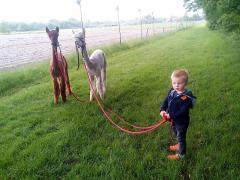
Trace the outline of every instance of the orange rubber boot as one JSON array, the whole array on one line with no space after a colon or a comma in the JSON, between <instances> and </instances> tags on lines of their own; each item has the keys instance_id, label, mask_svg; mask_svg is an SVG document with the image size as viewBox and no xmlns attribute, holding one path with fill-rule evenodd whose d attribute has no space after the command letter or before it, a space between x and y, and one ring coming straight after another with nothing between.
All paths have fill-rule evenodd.
<instances>
[{"instance_id":1,"label":"orange rubber boot","mask_svg":"<svg viewBox=\"0 0 240 180\"><path fill-rule=\"evenodd\" d=\"M180 160L181 159L178 154L171 154L173 155L169 155L166 157L170 160Z\"/></svg>"},{"instance_id":2,"label":"orange rubber boot","mask_svg":"<svg viewBox=\"0 0 240 180\"><path fill-rule=\"evenodd\" d=\"M172 151L178 151L179 149L179 144L177 144L169 146L169 149Z\"/></svg>"}]
</instances>

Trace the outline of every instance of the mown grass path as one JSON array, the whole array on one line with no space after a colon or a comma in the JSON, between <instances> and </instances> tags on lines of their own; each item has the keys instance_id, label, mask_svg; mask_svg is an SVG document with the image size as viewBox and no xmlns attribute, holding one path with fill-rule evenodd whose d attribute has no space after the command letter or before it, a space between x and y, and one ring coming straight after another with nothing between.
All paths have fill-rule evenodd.
<instances>
[{"instance_id":1,"label":"mown grass path","mask_svg":"<svg viewBox=\"0 0 240 180\"><path fill-rule=\"evenodd\" d=\"M240 71L240 43L229 38L219 33L211 31L204 27L199 27L140 42L135 42L124 44L120 47L117 45L105 48L108 59L107 82L107 95L104 104L110 107L133 123L144 124L152 124L160 120L159 113L159 105L170 87L170 76L172 71L177 68L186 68L190 71L189 87L198 98L197 103L191 114L191 122L187 137L187 158L181 162L170 162L165 158L169 154L168 147L172 141L169 134L169 125L166 124L150 134L142 135L127 135L113 128L105 119L95 103L80 103L70 96L66 104L53 105L52 84L50 77L48 64L37 65L9 72L0 73L0 179L131 179L176 179L189 177L193 179L234 179L239 177L240 160L239 156L240 152L239 146L240 134L238 130L240 123L240 92ZM74 55L68 58L70 66L70 79L74 91L84 99L88 99L88 84L83 70L76 71L76 60Z\"/></svg>"}]
</instances>

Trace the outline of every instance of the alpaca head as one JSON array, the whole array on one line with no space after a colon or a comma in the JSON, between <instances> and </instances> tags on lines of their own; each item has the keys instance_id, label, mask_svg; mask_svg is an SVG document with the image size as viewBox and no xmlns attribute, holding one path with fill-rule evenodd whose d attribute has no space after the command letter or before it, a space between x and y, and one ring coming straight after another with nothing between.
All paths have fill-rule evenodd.
<instances>
[{"instance_id":1,"label":"alpaca head","mask_svg":"<svg viewBox=\"0 0 240 180\"><path fill-rule=\"evenodd\" d=\"M57 48L58 44L59 44L58 41L59 32L59 28L57 26L55 30L51 30L51 32L47 26L46 28L46 33L47 33L49 38L51 41L53 47L56 48Z\"/></svg>"},{"instance_id":2,"label":"alpaca head","mask_svg":"<svg viewBox=\"0 0 240 180\"><path fill-rule=\"evenodd\" d=\"M76 34L75 34L74 38L75 36L76 45L77 43L78 48L82 48L86 45L85 40L85 29L83 29L83 32L80 32Z\"/></svg>"}]
</instances>

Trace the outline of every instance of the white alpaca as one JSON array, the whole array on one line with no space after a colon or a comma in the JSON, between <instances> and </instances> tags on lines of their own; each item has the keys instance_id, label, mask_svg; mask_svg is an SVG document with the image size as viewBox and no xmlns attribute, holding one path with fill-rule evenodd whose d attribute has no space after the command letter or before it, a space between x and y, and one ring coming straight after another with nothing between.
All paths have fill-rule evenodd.
<instances>
[{"instance_id":1,"label":"white alpaca","mask_svg":"<svg viewBox=\"0 0 240 180\"><path fill-rule=\"evenodd\" d=\"M82 34L81 32L75 35L76 50L78 50L78 48L81 48L83 58L88 70L90 81L94 88L93 90L90 86L90 101L94 100L93 99L93 94L97 86L97 92L99 93L101 100L102 98L103 101L106 90L106 68L107 64L105 55L103 51L99 49L94 51L89 58L86 47L85 38L85 29ZM94 85L94 77L96 77L96 85ZM78 60L78 65L79 63L79 58Z\"/></svg>"}]
</instances>

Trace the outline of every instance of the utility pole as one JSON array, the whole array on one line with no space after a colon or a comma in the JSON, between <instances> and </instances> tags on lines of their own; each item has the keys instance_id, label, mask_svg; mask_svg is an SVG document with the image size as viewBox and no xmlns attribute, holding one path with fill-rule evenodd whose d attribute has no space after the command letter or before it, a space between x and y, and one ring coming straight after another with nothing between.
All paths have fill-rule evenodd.
<instances>
[{"instance_id":1,"label":"utility pole","mask_svg":"<svg viewBox=\"0 0 240 180\"><path fill-rule=\"evenodd\" d=\"M141 31L141 40L142 38L142 18L141 9L138 9L138 11L140 15L140 19Z\"/></svg>"},{"instance_id":2,"label":"utility pole","mask_svg":"<svg viewBox=\"0 0 240 180\"><path fill-rule=\"evenodd\" d=\"M82 29L84 32L84 29L82 17L82 13L81 4L81 0L78 0L76 1L77 3L80 7L81 23Z\"/></svg>"},{"instance_id":3,"label":"utility pole","mask_svg":"<svg viewBox=\"0 0 240 180\"><path fill-rule=\"evenodd\" d=\"M120 39L119 40L121 45L121 30L120 26L119 13L119 8L118 4L116 8L118 19L118 23L119 37Z\"/></svg>"}]
</instances>

